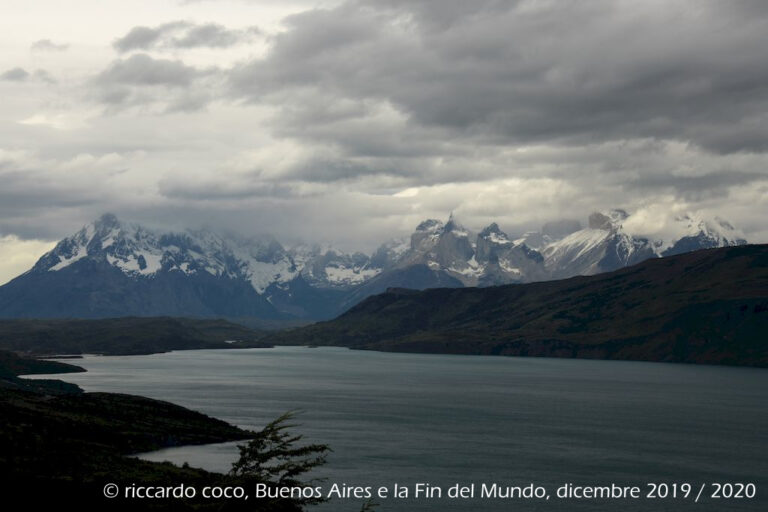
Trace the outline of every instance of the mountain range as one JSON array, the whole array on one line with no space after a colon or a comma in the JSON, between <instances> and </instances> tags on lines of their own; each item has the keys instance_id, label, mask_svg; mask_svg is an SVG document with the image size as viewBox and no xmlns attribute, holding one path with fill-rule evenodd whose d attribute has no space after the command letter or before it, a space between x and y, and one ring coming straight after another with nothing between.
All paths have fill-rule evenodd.
<instances>
[{"instance_id":1,"label":"mountain range","mask_svg":"<svg viewBox=\"0 0 768 512\"><path fill-rule=\"evenodd\" d=\"M613 359L739 365L768 367L768 244L702 250L661 258L655 258L612 272L552 281L481 288L439 288L420 291L395 288L366 299L335 319L274 333L258 340L262 343L281 345L331 345L362 349L405 352Z\"/></svg>"},{"instance_id":2,"label":"mountain range","mask_svg":"<svg viewBox=\"0 0 768 512\"><path fill-rule=\"evenodd\" d=\"M394 287L417 289L475 287L542 281L609 272L644 260L703 249L747 244L746 240L730 223L718 218L707 220L689 214L675 218L677 236L665 241L632 235L623 226L630 217L626 211L617 209L590 215L586 229L578 221L556 221L518 238L510 237L494 222L476 234L462 226L452 215L447 222L433 219L422 221L408 239L395 239L382 244L373 254L351 253L320 245L285 246L272 236L248 237L208 230L162 232L119 220L113 214L104 215L58 243L29 270L0 288L0 318L95 318L125 316L227 317L231 319L268 321L320 320L334 317L368 297Z\"/></svg>"}]
</instances>

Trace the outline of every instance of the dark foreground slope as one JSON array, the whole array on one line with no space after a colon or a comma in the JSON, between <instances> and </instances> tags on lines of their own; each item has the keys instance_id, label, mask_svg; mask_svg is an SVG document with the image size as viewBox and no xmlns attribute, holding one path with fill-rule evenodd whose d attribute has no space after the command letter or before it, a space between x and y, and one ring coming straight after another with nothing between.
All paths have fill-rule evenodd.
<instances>
[{"instance_id":1,"label":"dark foreground slope","mask_svg":"<svg viewBox=\"0 0 768 512\"><path fill-rule=\"evenodd\" d=\"M152 485L214 485L226 477L200 470L148 462L126 457L130 454L184 444L199 444L247 439L250 433L213 418L169 403L128 395L104 393L83 393L77 386L54 380L46 381L18 378L19 374L32 371L65 372L82 370L70 365L25 359L0 350L0 477L4 503L14 503L16 509L33 508L42 504L81 510L142 510L146 509L185 510L193 509L220 510L224 503L218 499L206 502L105 499L102 495L106 483Z\"/></svg>"},{"instance_id":2,"label":"dark foreground slope","mask_svg":"<svg viewBox=\"0 0 768 512\"><path fill-rule=\"evenodd\" d=\"M611 273L549 282L481 288L433 289L420 292L396 289L369 298L336 319L270 336L264 340L276 344L339 345L353 348L412 352L621 359L761 366L768 366L768 244L706 250L649 261Z\"/></svg>"},{"instance_id":3,"label":"dark foreground slope","mask_svg":"<svg viewBox=\"0 0 768 512\"><path fill-rule=\"evenodd\" d=\"M223 320L214 320L160 317L125 317L97 320L59 319L32 320L28 319L0 320L0 349L33 354L74 354L89 353L118 355L155 353L173 350L219 348L232 347L225 341L238 341L247 342L254 347L269 346L258 342L265 333Z\"/></svg>"}]
</instances>

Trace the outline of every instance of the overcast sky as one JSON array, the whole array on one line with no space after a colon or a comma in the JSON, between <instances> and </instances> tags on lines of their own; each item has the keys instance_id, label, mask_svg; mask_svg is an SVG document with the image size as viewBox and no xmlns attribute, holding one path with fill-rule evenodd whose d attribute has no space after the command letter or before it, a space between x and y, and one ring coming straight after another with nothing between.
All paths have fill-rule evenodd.
<instances>
[{"instance_id":1,"label":"overcast sky","mask_svg":"<svg viewBox=\"0 0 768 512\"><path fill-rule=\"evenodd\" d=\"M282 240L337 241L343 248L369 250L389 236L407 234L424 217L446 218L450 211L475 230L495 220L513 235L559 217L583 220L593 210L620 206L636 214L635 229L651 236L672 216L687 211L726 218L755 242L768 242L768 3L760 0L696 1L654 0L613 1L379 0L362 1L245 0L221 1L2 0L0 20L0 283L26 269L53 243L108 210L127 220L172 227L223 227L248 234L272 233Z\"/></svg>"}]
</instances>

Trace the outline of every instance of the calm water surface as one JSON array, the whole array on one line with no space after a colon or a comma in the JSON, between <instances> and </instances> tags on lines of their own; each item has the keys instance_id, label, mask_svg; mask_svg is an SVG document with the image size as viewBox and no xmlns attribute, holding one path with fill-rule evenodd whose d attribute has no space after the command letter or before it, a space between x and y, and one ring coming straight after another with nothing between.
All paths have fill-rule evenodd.
<instances>
[{"instance_id":1,"label":"calm water surface","mask_svg":"<svg viewBox=\"0 0 768 512\"><path fill-rule=\"evenodd\" d=\"M641 511L716 510L768 510L768 370L629 362L377 353L334 348L280 347L273 349L191 351L145 356L89 356L75 362L89 371L59 377L91 391L123 392L171 401L246 428L257 429L287 410L301 410L299 431L310 441L328 443L334 450L321 474L330 482L375 486L423 482L446 487L456 483L538 484L552 491L568 482L584 485L633 484L643 487L646 482L756 482L758 497L753 500L705 500L695 505L685 500L562 501L456 500L379 500L377 511L572 510ZM147 455L147 459L189 464L226 472L237 455L236 447L232 444L175 448ZM339 500L316 510L358 511L361 502Z\"/></svg>"}]
</instances>

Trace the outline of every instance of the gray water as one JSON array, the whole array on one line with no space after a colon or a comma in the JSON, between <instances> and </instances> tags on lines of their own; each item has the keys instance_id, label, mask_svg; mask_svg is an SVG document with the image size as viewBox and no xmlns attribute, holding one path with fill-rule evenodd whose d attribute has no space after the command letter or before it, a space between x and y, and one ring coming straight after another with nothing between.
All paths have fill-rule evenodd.
<instances>
[{"instance_id":1,"label":"gray water","mask_svg":"<svg viewBox=\"0 0 768 512\"><path fill-rule=\"evenodd\" d=\"M377 511L574 510L637 511L690 510L767 510L768 478L768 370L633 362L378 353L334 348L279 347L274 349L189 351L145 356L89 356L75 362L89 371L59 377L91 391L124 392L170 401L254 430L288 410L301 410L299 431L308 441L327 443L334 449L325 468L315 474L329 478L324 489L332 483L391 487L395 483L410 487L411 499L378 499ZM555 488L570 482L581 485L638 485L646 493L646 482L692 483L696 495L699 484L717 482L757 483L757 499L712 500L707 487L697 505L689 499L556 500ZM443 487L444 494L452 484L542 485L553 495L551 500L498 500L412 499L413 486L420 481ZM234 443L219 445L170 449L143 456L156 461L166 460L226 472L238 453ZM337 500L316 510L359 511L361 501Z\"/></svg>"}]
</instances>

